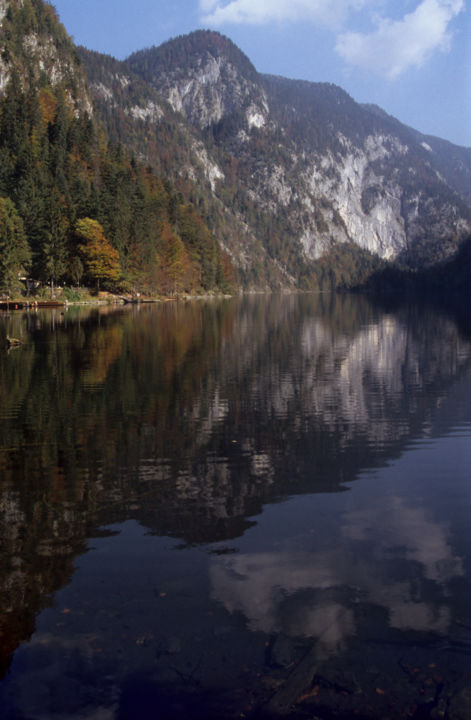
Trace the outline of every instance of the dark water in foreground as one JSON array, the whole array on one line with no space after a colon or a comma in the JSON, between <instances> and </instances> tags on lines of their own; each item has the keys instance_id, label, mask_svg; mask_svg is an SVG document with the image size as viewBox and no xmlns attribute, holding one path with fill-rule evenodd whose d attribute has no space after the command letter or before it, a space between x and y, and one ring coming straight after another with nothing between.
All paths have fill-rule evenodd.
<instances>
[{"instance_id":1,"label":"dark water in foreground","mask_svg":"<svg viewBox=\"0 0 471 720\"><path fill-rule=\"evenodd\" d=\"M358 297L290 296L171 304L120 310L94 309L0 315L0 716L10 719L126 720L133 718L235 718L285 714L301 718L408 718L471 717L471 583L471 338L449 317L412 306L390 313ZM24 345L7 353L2 344L6 334L24 338Z\"/></svg>"}]
</instances>

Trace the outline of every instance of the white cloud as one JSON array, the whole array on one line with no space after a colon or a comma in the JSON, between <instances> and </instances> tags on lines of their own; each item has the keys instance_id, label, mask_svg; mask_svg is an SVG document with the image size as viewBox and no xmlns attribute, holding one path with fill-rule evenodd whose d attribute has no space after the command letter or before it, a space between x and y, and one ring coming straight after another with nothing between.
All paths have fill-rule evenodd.
<instances>
[{"instance_id":1,"label":"white cloud","mask_svg":"<svg viewBox=\"0 0 471 720\"><path fill-rule=\"evenodd\" d=\"M396 78L412 67L421 67L434 52L449 50L451 41L450 22L465 9L465 0L404 0L406 5L416 5L415 9L397 20L385 16L388 3L383 0L199 0L201 20L209 26L220 26L228 24L264 25L271 23L302 22L329 29L337 33L336 52L351 65L362 68L392 79ZM374 30L370 32L347 31L348 24L354 14L357 20L373 24Z\"/></svg>"},{"instance_id":2,"label":"white cloud","mask_svg":"<svg viewBox=\"0 0 471 720\"><path fill-rule=\"evenodd\" d=\"M345 32L338 37L336 50L348 63L378 73L391 79L398 77L411 67L421 67L428 58L436 51L444 51L449 49L451 38L449 27L450 23L464 8L464 0L423 0L416 9L399 20L381 19L377 21L377 28L374 33L366 34L354 32Z\"/></svg>"},{"instance_id":3,"label":"white cloud","mask_svg":"<svg viewBox=\"0 0 471 720\"><path fill-rule=\"evenodd\" d=\"M377 0L231 0L225 3L220 0L200 0L200 8L203 13L202 20L210 25L220 26L227 23L260 25L272 22L310 22L326 27L339 27L346 17L350 10L359 10L366 5L377 4Z\"/></svg>"},{"instance_id":4,"label":"white cloud","mask_svg":"<svg viewBox=\"0 0 471 720\"><path fill-rule=\"evenodd\" d=\"M214 10L214 9L218 4L218 0L200 0L200 10L204 12L204 13L208 13Z\"/></svg>"}]
</instances>

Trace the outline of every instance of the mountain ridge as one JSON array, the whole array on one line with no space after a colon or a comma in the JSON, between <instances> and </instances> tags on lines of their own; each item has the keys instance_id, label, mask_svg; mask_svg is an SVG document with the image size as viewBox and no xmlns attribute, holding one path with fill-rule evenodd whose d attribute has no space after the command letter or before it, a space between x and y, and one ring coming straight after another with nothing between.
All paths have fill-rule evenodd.
<instances>
[{"instance_id":1,"label":"mountain ridge","mask_svg":"<svg viewBox=\"0 0 471 720\"><path fill-rule=\"evenodd\" d=\"M175 212L175 203L182 209L187 202L201 217L207 229L199 232L198 249L183 237L188 262L201 266L210 231L234 269L236 284L246 288L320 288L357 285L387 262L417 271L451 260L471 233L471 150L422 134L372 106L359 104L337 85L259 74L248 57L227 36L205 29L169 40L163 45L138 51L123 61L72 44L52 7L40 0L0 0L1 29L14 20L18 39L13 46L3 32L2 70L9 57L20 78L29 75L32 91L41 94L42 112L54 125L57 106L56 87L60 86L69 97L75 118L87 115L96 129L94 154L103 143L118 144L135 161L172 184L177 194L167 201L173 234L186 233L188 210ZM122 230L124 201L111 214L90 203L120 257L123 271L128 272L132 243L130 230ZM156 268L163 263L166 249L145 235L150 232L147 221L137 235L156 258ZM48 48L52 47L65 61L47 64ZM92 156L86 192L90 198L97 188L91 190ZM8 195L10 186L0 186L0 193ZM201 276L201 269L195 269L189 277ZM12 189L13 202L17 203L17 190Z\"/></svg>"},{"instance_id":2,"label":"mountain ridge","mask_svg":"<svg viewBox=\"0 0 471 720\"><path fill-rule=\"evenodd\" d=\"M231 41L218 33L198 31L165 43L164 58L179 58L176 65L166 68L162 64L162 48L154 48L131 55L130 68L153 86L192 127L205 133L206 145L220 168L230 163L236 166L238 196L246 194L241 208L250 210L251 199L265 220L255 224L254 233L260 237L260 225L266 224L266 209L277 234L290 235L291 251L309 264L328 253L333 244L351 243L386 260L394 260L409 267L418 268L446 260L453 255L470 230L471 152L440 140L424 136L383 112L373 112L357 103L342 89L330 83L316 83L254 73L252 63L232 66L238 50ZM217 61L217 73L207 73L207 39L212 39L211 62ZM262 242L270 255L270 238L263 236ZM222 46L224 51L216 58L214 51ZM191 46L190 57L184 50ZM279 218L288 215L287 223Z\"/></svg>"}]
</instances>

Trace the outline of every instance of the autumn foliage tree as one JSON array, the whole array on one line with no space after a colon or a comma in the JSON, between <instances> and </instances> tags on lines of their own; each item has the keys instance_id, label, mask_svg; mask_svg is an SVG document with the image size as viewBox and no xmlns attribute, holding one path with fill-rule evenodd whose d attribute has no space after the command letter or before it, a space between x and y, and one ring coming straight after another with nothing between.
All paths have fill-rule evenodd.
<instances>
[{"instance_id":1,"label":"autumn foliage tree","mask_svg":"<svg viewBox=\"0 0 471 720\"><path fill-rule=\"evenodd\" d=\"M99 222L90 218L84 218L77 221L75 228L75 233L79 242L78 249L83 259L87 277L94 283L95 283L98 291L100 287L100 282L108 285L116 283L119 279L121 275L120 257L118 252L109 242L106 238L103 228Z\"/></svg>"},{"instance_id":2,"label":"autumn foliage tree","mask_svg":"<svg viewBox=\"0 0 471 720\"><path fill-rule=\"evenodd\" d=\"M165 252L162 261L162 267L164 275L167 279L168 290L173 294L186 290L190 290L196 283L195 273L190 261L188 254L182 241L173 231L171 227L168 223L164 223L162 234L162 242L165 248Z\"/></svg>"}]
</instances>

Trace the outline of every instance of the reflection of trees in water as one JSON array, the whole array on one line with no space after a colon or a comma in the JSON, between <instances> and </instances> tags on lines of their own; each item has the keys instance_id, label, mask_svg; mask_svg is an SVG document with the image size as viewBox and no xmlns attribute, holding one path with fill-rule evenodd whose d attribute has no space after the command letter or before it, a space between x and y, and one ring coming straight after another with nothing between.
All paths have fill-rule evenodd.
<instances>
[{"instance_id":1,"label":"reflection of trees in water","mask_svg":"<svg viewBox=\"0 0 471 720\"><path fill-rule=\"evenodd\" d=\"M201 389L214 353L221 343L219 333L228 331L224 311L215 305L214 312L197 303L182 307L173 303L157 312L109 312L108 308L77 316L42 313L15 317L28 341L18 354L0 354L0 534L2 538L0 643L3 669L20 638L27 638L33 630L35 614L49 602L48 594L57 591L72 576L74 555L83 551L92 526L106 520L107 512L126 516L136 497L135 482L140 453L151 433L153 450L157 453L181 442L177 421L168 422L180 404L180 413ZM125 460L130 475L122 482L117 470ZM202 314L210 323L202 323Z\"/></svg>"},{"instance_id":2,"label":"reflection of trees in water","mask_svg":"<svg viewBox=\"0 0 471 720\"><path fill-rule=\"evenodd\" d=\"M154 531L183 538L188 542L207 542L241 535L265 503L285 493L337 491L361 469L380 463L399 451L404 441L430 419L459 371L468 365L469 349L450 320L431 314L408 311L401 315L381 314L363 298L320 296L257 298L205 303L173 303L160 307L113 311L15 316L28 340L19 352L0 355L0 502L2 513L0 532L5 550L1 587L3 608L8 608L0 627L7 653L33 630L35 612L48 601L44 598L71 578L73 556L82 551L92 526L135 517Z\"/></svg>"}]
</instances>

